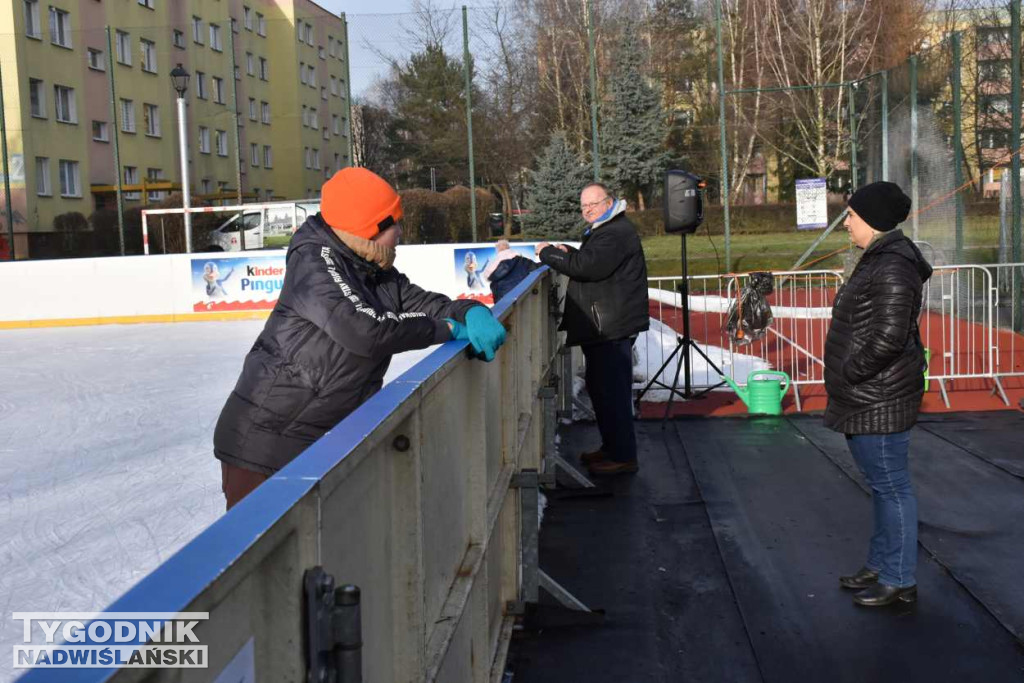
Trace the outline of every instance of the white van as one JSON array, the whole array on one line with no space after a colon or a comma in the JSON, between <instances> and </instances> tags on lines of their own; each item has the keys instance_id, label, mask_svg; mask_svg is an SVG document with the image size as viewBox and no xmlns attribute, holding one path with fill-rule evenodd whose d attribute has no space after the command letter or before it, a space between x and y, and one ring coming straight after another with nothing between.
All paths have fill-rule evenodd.
<instances>
[{"instance_id":1,"label":"white van","mask_svg":"<svg viewBox=\"0 0 1024 683\"><path fill-rule=\"evenodd\" d=\"M206 251L234 251L260 249L265 247L265 238L269 236L285 234L302 225L308 216L319 212L319 202L313 201L291 204L253 205L252 210L245 210L233 215L210 233Z\"/></svg>"}]
</instances>

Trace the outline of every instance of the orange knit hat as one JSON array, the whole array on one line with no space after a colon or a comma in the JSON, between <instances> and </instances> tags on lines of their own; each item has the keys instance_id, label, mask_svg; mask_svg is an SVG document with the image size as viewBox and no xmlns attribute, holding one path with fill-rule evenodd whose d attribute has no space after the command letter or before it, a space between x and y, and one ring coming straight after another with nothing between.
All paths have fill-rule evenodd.
<instances>
[{"instance_id":1,"label":"orange knit hat","mask_svg":"<svg viewBox=\"0 0 1024 683\"><path fill-rule=\"evenodd\" d=\"M347 167L338 171L322 186L320 211L323 218L331 228L368 239L401 220L403 214L400 197L387 181L367 169L359 167Z\"/></svg>"}]
</instances>

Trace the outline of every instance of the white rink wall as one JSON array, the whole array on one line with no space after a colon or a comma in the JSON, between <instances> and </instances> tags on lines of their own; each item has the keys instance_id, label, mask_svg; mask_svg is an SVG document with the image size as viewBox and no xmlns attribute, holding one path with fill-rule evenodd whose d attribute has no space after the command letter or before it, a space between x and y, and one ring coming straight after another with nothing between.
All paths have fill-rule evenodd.
<instances>
[{"instance_id":1,"label":"white rink wall","mask_svg":"<svg viewBox=\"0 0 1024 683\"><path fill-rule=\"evenodd\" d=\"M256 317L266 314L258 308L231 312L197 312L196 303L204 297L202 285L198 287L193 269L211 261L221 264L221 272L227 272L230 263L263 260L284 266L285 249L228 253L186 254L6 262L0 265L0 327L127 322L218 320L241 317ZM492 243L478 244L410 245L399 246L396 266L417 285L455 298L464 294L487 295L490 291L485 282L468 289L464 265L467 251L476 254L478 273L495 251ZM513 249L532 256L534 243L514 243ZM269 309L276 298L275 294L265 298L263 311Z\"/></svg>"}]
</instances>

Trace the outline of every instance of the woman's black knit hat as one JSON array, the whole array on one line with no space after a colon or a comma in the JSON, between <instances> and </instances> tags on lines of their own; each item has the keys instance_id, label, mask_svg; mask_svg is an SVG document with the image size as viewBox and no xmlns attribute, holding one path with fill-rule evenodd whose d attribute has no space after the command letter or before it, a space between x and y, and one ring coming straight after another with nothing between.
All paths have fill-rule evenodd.
<instances>
[{"instance_id":1,"label":"woman's black knit hat","mask_svg":"<svg viewBox=\"0 0 1024 683\"><path fill-rule=\"evenodd\" d=\"M912 203L910 199L896 183L881 181L866 185L857 190L850 198L848 204L851 209L874 229L884 232L892 230L908 217Z\"/></svg>"}]
</instances>

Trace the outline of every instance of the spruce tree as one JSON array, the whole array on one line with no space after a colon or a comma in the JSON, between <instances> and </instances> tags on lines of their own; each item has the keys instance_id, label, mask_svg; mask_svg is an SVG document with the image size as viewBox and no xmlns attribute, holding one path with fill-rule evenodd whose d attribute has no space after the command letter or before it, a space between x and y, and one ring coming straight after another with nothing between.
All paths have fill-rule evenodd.
<instances>
[{"instance_id":1,"label":"spruce tree","mask_svg":"<svg viewBox=\"0 0 1024 683\"><path fill-rule=\"evenodd\" d=\"M609 84L610 101L605 104L601 134L601 153L605 168L604 173L612 185L626 197L637 200L638 206L643 207L643 194L660 181L669 159L665 146L667 130L659 94L644 75L643 65L648 48L641 42L635 22L626 21Z\"/></svg>"},{"instance_id":2,"label":"spruce tree","mask_svg":"<svg viewBox=\"0 0 1024 683\"><path fill-rule=\"evenodd\" d=\"M577 239L583 226L579 203L580 192L590 179L586 167L570 147L564 131L555 131L551 136L550 141L539 157L537 170L531 172L531 182L528 188L526 203L529 212L524 217L526 235L531 238L564 239Z\"/></svg>"}]
</instances>

